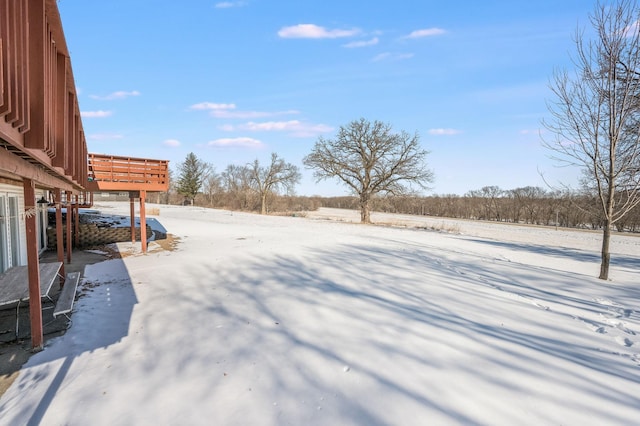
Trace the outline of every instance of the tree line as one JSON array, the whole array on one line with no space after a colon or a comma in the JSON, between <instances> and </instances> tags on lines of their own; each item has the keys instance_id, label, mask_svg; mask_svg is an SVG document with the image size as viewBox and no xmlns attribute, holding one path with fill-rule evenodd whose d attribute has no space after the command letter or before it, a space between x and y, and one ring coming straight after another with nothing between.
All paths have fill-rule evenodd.
<instances>
[{"instance_id":1,"label":"tree line","mask_svg":"<svg viewBox=\"0 0 640 426\"><path fill-rule=\"evenodd\" d=\"M525 224L599 230L603 229L605 222L596 197L592 194L575 191L546 190L540 187L526 187L507 190L503 190L496 186L488 186L477 190L470 191L463 195L448 194L419 197L381 197L374 200L373 209L380 212L476 220L494 221L518 224ZM615 229L620 232L640 232L640 206L636 205L624 218L616 222ZM322 207L358 209L358 201L356 197L343 197L320 198L313 200Z\"/></svg>"},{"instance_id":2,"label":"tree line","mask_svg":"<svg viewBox=\"0 0 640 426\"><path fill-rule=\"evenodd\" d=\"M177 169L178 175L177 179L170 178L170 191L167 195L169 202L193 205L197 204L236 210L258 211L262 214L266 214L277 195L287 194L292 196L296 184L300 181L301 175L297 166L286 162L275 153L272 154L269 165L262 165L258 159L247 165L229 165L222 173L217 173L212 165L200 159L193 153L189 153L183 162L179 164Z\"/></svg>"},{"instance_id":3,"label":"tree line","mask_svg":"<svg viewBox=\"0 0 640 426\"><path fill-rule=\"evenodd\" d=\"M380 212L499 222L598 230L602 230L606 224L596 196L585 191L569 190L553 190L535 186L522 187L508 190L495 186L486 186L479 189L469 191L463 195L447 194L424 196L413 195L395 196L388 195L373 197L370 206L371 210ZM261 213L277 213L294 215L306 211L314 211L321 207L360 210L360 198L356 196L323 197L317 196L298 196L292 192L286 193L260 190L259 182L252 183L251 175L261 168L258 162L245 166L229 165L221 174L202 163L205 171L202 189L187 203L207 207ZM636 205L628 214L615 223L615 229L620 232L640 233L640 205ZM166 203L185 204L185 198L177 190L173 182L170 192L164 195ZM278 157L274 153L272 160ZM281 188L293 189L289 186Z\"/></svg>"},{"instance_id":4,"label":"tree line","mask_svg":"<svg viewBox=\"0 0 640 426\"><path fill-rule=\"evenodd\" d=\"M370 121L362 118L341 126L334 139L319 138L310 154L303 159L305 166L314 170L315 177L319 180L336 178L358 197L362 223L370 223L371 204L376 196L383 195L404 196L415 193L414 188L425 189L433 177L432 171L427 168L425 159L428 152L420 148L418 134L411 135L406 132L393 132L391 125L378 121ZM298 167L286 161L273 152L269 165L262 165L257 158L253 163L242 165L230 165L220 173L216 173L213 167L199 158L191 152L177 168L178 175L172 188L182 197L182 203L193 204L201 193L209 206L243 210L258 210L262 215L273 209L274 200L282 200L282 195L293 197L295 185L299 183L301 176ZM309 204L305 203L304 207L308 210Z\"/></svg>"}]
</instances>

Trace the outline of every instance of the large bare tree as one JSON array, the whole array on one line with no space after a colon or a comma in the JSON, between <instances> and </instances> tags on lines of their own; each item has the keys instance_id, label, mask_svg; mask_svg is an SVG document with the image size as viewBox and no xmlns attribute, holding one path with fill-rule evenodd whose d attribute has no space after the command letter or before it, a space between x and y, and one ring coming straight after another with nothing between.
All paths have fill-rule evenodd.
<instances>
[{"instance_id":1,"label":"large bare tree","mask_svg":"<svg viewBox=\"0 0 640 426\"><path fill-rule=\"evenodd\" d=\"M547 129L553 132L555 139L542 141L544 145L554 152L556 158L564 163L581 167L584 173L583 187L595 195L603 216L603 235L601 257L600 279L607 280L609 275L611 228L640 202L640 13L634 0L620 0L615 2L598 3L590 17L590 22L595 32L593 39L586 40L584 31L578 30L575 37L577 52L574 58L575 72L557 71L550 85L556 100L548 105L554 120L544 123Z\"/></svg>"},{"instance_id":2,"label":"large bare tree","mask_svg":"<svg viewBox=\"0 0 640 426\"><path fill-rule=\"evenodd\" d=\"M215 197L223 192L222 183L222 179L220 175L214 171L216 169L212 167L210 172L206 178L203 182L202 186L203 190L202 191L206 198L209 206L214 205L214 197Z\"/></svg>"},{"instance_id":3,"label":"large bare tree","mask_svg":"<svg viewBox=\"0 0 640 426\"><path fill-rule=\"evenodd\" d=\"M377 121L371 122L362 118L340 127L334 139L319 138L310 154L303 159L305 166L315 170L314 174L318 181L330 178L336 178L343 182L352 192L358 196L362 223L370 223L370 202L375 194L405 195L411 193L416 186L423 189L433 180L433 172L426 167L425 158L428 152L421 149L418 134L410 135L404 131L393 133L390 125Z\"/></svg>"},{"instance_id":4,"label":"large bare tree","mask_svg":"<svg viewBox=\"0 0 640 426\"><path fill-rule=\"evenodd\" d=\"M301 175L297 166L286 162L275 153L272 153L270 166L262 167L257 159L248 168L251 188L259 195L261 203L261 214L266 214L268 197L274 192L284 190L291 194L295 186L301 179Z\"/></svg>"},{"instance_id":5,"label":"large bare tree","mask_svg":"<svg viewBox=\"0 0 640 426\"><path fill-rule=\"evenodd\" d=\"M245 210L251 208L252 200L253 195L251 191L250 182L249 169L246 165L242 166L230 164L221 174L222 185L228 196L228 207L234 209Z\"/></svg>"}]
</instances>

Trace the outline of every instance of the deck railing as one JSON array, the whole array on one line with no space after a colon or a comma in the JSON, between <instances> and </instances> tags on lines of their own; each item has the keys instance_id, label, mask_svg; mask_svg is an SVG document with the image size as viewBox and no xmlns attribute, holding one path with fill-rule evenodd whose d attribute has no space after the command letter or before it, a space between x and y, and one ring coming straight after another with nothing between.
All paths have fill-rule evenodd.
<instances>
[{"instance_id":1,"label":"deck railing","mask_svg":"<svg viewBox=\"0 0 640 426\"><path fill-rule=\"evenodd\" d=\"M163 192L168 190L169 181L168 172L168 161L97 154L89 153L88 158L89 180L87 188L93 191L137 191L144 190L152 192Z\"/></svg>"}]
</instances>

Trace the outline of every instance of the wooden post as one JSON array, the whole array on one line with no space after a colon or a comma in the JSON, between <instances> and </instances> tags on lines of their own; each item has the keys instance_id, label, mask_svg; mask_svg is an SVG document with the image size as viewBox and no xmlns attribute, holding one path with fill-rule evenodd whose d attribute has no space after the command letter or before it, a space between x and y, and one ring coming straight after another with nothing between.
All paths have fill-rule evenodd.
<instances>
[{"instance_id":1,"label":"wooden post","mask_svg":"<svg viewBox=\"0 0 640 426\"><path fill-rule=\"evenodd\" d=\"M135 200L133 196L133 193L130 192L129 197L130 195L130 219L131 239L132 243L135 243L136 239L135 230Z\"/></svg>"},{"instance_id":2,"label":"wooden post","mask_svg":"<svg viewBox=\"0 0 640 426\"><path fill-rule=\"evenodd\" d=\"M140 194L140 217L141 239L141 244L142 252L145 253L147 252L147 243L146 220L146 211L145 207L146 195L146 191L141 189Z\"/></svg>"},{"instance_id":3,"label":"wooden post","mask_svg":"<svg viewBox=\"0 0 640 426\"><path fill-rule=\"evenodd\" d=\"M63 277L67 276L65 275L64 254L64 250L62 214L62 192L60 188L56 188L54 192L56 211L55 215L56 227L56 240L57 260L63 263L59 274ZM65 284L62 278L60 281L60 288Z\"/></svg>"},{"instance_id":4,"label":"wooden post","mask_svg":"<svg viewBox=\"0 0 640 426\"><path fill-rule=\"evenodd\" d=\"M32 348L35 352L43 349L43 333L42 312L39 269L39 260L37 240L37 226L36 219L37 211L35 203L36 199L34 181L30 179L23 179L23 189L25 205L25 215L28 271L29 289L29 300Z\"/></svg>"},{"instance_id":5,"label":"wooden post","mask_svg":"<svg viewBox=\"0 0 640 426\"><path fill-rule=\"evenodd\" d=\"M80 204L79 203L80 199L79 195L75 195L74 198L75 198L74 219L74 244L77 248L80 244L80 239L79 214L79 208Z\"/></svg>"},{"instance_id":6,"label":"wooden post","mask_svg":"<svg viewBox=\"0 0 640 426\"><path fill-rule=\"evenodd\" d=\"M72 221L71 217L73 213L73 209L71 204L72 194L70 191L66 191L66 233L67 255L67 262L71 264L72 252Z\"/></svg>"}]
</instances>

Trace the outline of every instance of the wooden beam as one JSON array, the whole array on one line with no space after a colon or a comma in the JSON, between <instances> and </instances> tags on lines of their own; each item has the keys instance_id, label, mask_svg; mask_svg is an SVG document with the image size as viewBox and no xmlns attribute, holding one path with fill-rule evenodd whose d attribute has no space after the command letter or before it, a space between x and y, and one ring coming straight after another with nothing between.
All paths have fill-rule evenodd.
<instances>
[{"instance_id":1,"label":"wooden beam","mask_svg":"<svg viewBox=\"0 0 640 426\"><path fill-rule=\"evenodd\" d=\"M28 278L29 282L29 298L32 350L39 351L43 349L43 330L39 267L39 260L37 238L37 225L36 221L37 209L35 204L36 198L34 181L27 179L23 179L23 188L25 204L25 217L27 249Z\"/></svg>"},{"instance_id":2,"label":"wooden beam","mask_svg":"<svg viewBox=\"0 0 640 426\"><path fill-rule=\"evenodd\" d=\"M75 199L74 207L75 205L74 212L74 231L75 229L74 236L74 246L77 247L80 245L80 240L79 213L79 197L78 195L74 195L74 201Z\"/></svg>"},{"instance_id":3,"label":"wooden beam","mask_svg":"<svg viewBox=\"0 0 640 426\"><path fill-rule=\"evenodd\" d=\"M134 197L133 197L130 192L130 221L131 239L132 243L135 243L136 239L135 230L135 201Z\"/></svg>"},{"instance_id":4,"label":"wooden beam","mask_svg":"<svg viewBox=\"0 0 640 426\"><path fill-rule=\"evenodd\" d=\"M6 20L9 16L8 9L8 2L4 1L0 1L0 116L3 116L9 110L9 98L10 92L8 88L8 76L5 83L5 70L4 72L5 65L8 61L7 55L4 53L7 48L7 44L5 40L6 36L6 29L7 25Z\"/></svg>"},{"instance_id":5,"label":"wooden beam","mask_svg":"<svg viewBox=\"0 0 640 426\"><path fill-rule=\"evenodd\" d=\"M29 77L30 92L29 97L29 111L31 119L31 129L25 133L24 144L26 148L45 150L48 139L47 129L50 124L47 114L47 105L48 97L46 93L47 88L46 49L48 49L46 33L47 25L45 14L45 0L34 0L29 2L28 12L29 32L29 56L28 61L30 70Z\"/></svg>"},{"instance_id":6,"label":"wooden beam","mask_svg":"<svg viewBox=\"0 0 640 426\"><path fill-rule=\"evenodd\" d=\"M140 217L141 239L141 243L142 253L147 253L147 243L146 220L146 211L145 207L146 199L146 191L142 190L140 192Z\"/></svg>"},{"instance_id":7,"label":"wooden beam","mask_svg":"<svg viewBox=\"0 0 640 426\"><path fill-rule=\"evenodd\" d=\"M69 121L67 117L69 113L69 109L68 94L66 84L66 76L69 59L58 52L56 65L58 77L56 88L56 121L55 138L56 154L52 160L52 165L56 167L66 168L68 164L66 160L67 146L69 142L68 137L68 127Z\"/></svg>"},{"instance_id":8,"label":"wooden beam","mask_svg":"<svg viewBox=\"0 0 640 426\"><path fill-rule=\"evenodd\" d=\"M64 190L71 191L78 189L76 186L67 181L47 173L43 168L28 162L16 155L1 147L0 148L0 170L5 171L12 175L20 178L32 180L42 186L49 188L60 188Z\"/></svg>"},{"instance_id":9,"label":"wooden beam","mask_svg":"<svg viewBox=\"0 0 640 426\"><path fill-rule=\"evenodd\" d=\"M55 202L56 212L56 240L57 260L62 263L61 271L60 274L62 277L66 277L65 271L64 258L63 223L62 220L62 192L58 187L54 191ZM61 288L64 283L61 279Z\"/></svg>"},{"instance_id":10,"label":"wooden beam","mask_svg":"<svg viewBox=\"0 0 640 426\"><path fill-rule=\"evenodd\" d=\"M167 191L168 185L163 183L126 182L115 182L101 181L88 182L87 189L91 191L126 191L145 190L149 192L163 192Z\"/></svg>"},{"instance_id":11,"label":"wooden beam","mask_svg":"<svg viewBox=\"0 0 640 426\"><path fill-rule=\"evenodd\" d=\"M71 264L72 258L72 222L71 218L73 213L72 208L71 202L72 196L71 192L66 192L66 230L67 262Z\"/></svg>"}]
</instances>

